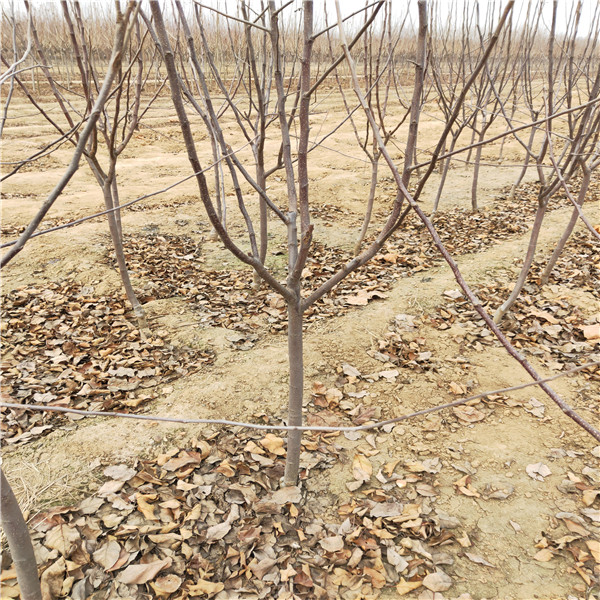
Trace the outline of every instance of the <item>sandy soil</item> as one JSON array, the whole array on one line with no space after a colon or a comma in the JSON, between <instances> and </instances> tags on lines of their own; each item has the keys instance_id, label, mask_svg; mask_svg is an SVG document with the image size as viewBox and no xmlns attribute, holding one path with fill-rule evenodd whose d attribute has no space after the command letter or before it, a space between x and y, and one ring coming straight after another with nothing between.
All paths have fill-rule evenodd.
<instances>
[{"instance_id":1,"label":"sandy soil","mask_svg":"<svg viewBox=\"0 0 600 600\"><path fill-rule=\"evenodd\" d=\"M597 442L568 419L540 390L529 388L510 395L515 405L494 404L484 420L467 426L441 412L440 419L413 419L375 437L378 453L371 459L375 467L390 461L440 457L444 466L436 476L439 494L434 506L458 518L473 547L449 546L455 561L448 569L455 582L447 597L468 593L474 598L543 598L584 597L589 590L572 566L573 560L561 555L546 563L533 560L542 533L559 529L556 512L578 512L579 498L557 488L570 472L580 475L584 466L598 467ZM232 347L227 329L201 326L188 304L175 298L152 301L146 306L154 329L165 331L172 343L207 346L216 350L215 364L157 390L158 398L143 408L147 413L254 421L260 413L284 417L287 379L286 338L263 331L253 347L244 353ZM203 432L195 427L96 418L72 421L42 438L16 448L4 447L3 466L30 515L51 504L75 501L102 481L102 466L154 455ZM384 366L368 354L397 314L426 315L443 303L443 292L457 287L448 267L440 265L398 281L385 299L309 325L305 336L307 400L314 381L333 385L343 364L351 364L364 374L380 371ZM407 372L394 381L362 381L355 389L368 391L362 403L378 406L384 419L454 399L448 384L470 380L472 394L528 381L523 369L498 346L486 347L484 352L462 351L455 331L440 331L424 321L419 331L441 367L435 372ZM32 240L4 272L4 292L23 286L70 278L95 288L96 293L121 295L118 277L106 257L110 249L106 222L100 219ZM326 204L346 209L348 214L331 228L321 219L315 218L315 240L348 249L352 246L368 189L369 168L352 142L352 130L344 128L311 156L310 187L316 205ZM118 165L122 202L171 184L190 172L169 104L163 101L156 105ZM186 234L201 243L207 267L240 268L218 243L210 240L207 220L190 181L143 203L144 210L123 213L123 229L129 233ZM50 157L19 172L3 184L3 227L17 227L28 222L63 171L71 153L66 145ZM528 240L527 234L501 242L475 255L460 256L459 264L469 283L515 278L515 260L523 256ZM52 140L51 128L30 116L31 108L17 97L4 143L3 161L17 160ZM329 518L339 519L335 508L348 499L352 451L365 440L352 441L340 436L339 443L350 458L306 480L307 489L319 498ZM73 219L102 208L101 193L84 163L47 219ZM501 191L512 182L518 169L506 166L518 155L514 143L506 142L503 165L483 166L480 178L480 200L483 211L494 206ZM470 206L471 171L456 163L443 194L442 211ZM464 475L452 465L468 463L476 487L512 485L515 492L502 501L459 495L452 483ZM559 379L551 385L598 427L597 400L586 404L582 391L587 383L580 377ZM570 212L561 208L549 214L540 242L540 253L551 251ZM565 295L590 319L599 311L596 300L588 294L553 286L547 293ZM313 126L316 132L341 116L334 96L325 99ZM437 121L425 119L420 146L430 148L438 128ZM526 473L527 464L547 463L552 473L540 482ZM382 171L383 184L377 200L379 209L388 205L394 190ZM545 405L544 419L524 411L524 406L533 397ZM283 200L285 182L278 176L271 181L274 196ZM424 205L428 209L437 188L437 174L428 185ZM273 249L284 241L282 229L273 221ZM486 163L497 163L498 144L483 152ZM471 562L464 550L483 556L494 568ZM454 359L461 353L471 364L466 372ZM533 357L532 361L544 375L555 375ZM230 212L234 232L237 221L232 197ZM208 142L198 145L206 160L210 149ZM277 267L278 256L270 254L269 262ZM136 288L143 289L146 282L135 279ZM396 137L401 149L404 131Z\"/></svg>"}]
</instances>

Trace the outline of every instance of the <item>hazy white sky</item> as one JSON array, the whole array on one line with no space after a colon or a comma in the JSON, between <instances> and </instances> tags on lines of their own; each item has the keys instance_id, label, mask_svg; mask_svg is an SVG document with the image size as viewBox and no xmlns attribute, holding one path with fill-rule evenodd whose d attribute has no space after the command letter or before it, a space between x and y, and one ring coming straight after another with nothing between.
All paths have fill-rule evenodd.
<instances>
[{"instance_id":1,"label":"hazy white sky","mask_svg":"<svg viewBox=\"0 0 600 600\"><path fill-rule=\"evenodd\" d=\"M460 16L465 8L474 9L477 0L429 0L428 4L431 10L436 5L442 18L450 18L451 11ZM599 0L583 0L581 24L579 31L582 36L589 35L593 15L599 4ZM408 8L409 14L409 21L416 22L417 0L391 0L393 11L400 19ZM323 13L326 7L331 25L335 17L335 9L334 0L314 0L315 20L323 23ZM575 0L559 0L558 9L557 32L564 32L567 26L567 16L576 2ZM487 11L491 10L497 15L506 4L506 0L479 0L480 18L484 19ZM528 5L537 5L537 0L517 0L515 4L513 21L518 24L524 20ZM236 13L239 0L201 0L203 4ZM365 0L339 0L343 14L347 15L365 7ZM548 31L551 23L552 0L544 0L541 32ZM110 10L114 0L80 0L82 6L89 6ZM18 12L22 9L22 2L18 0L0 0L0 5L3 10L10 12L12 4ZM298 10L303 0L295 0L294 4L284 11L288 17L299 16ZM32 0L32 6L37 7L52 5L58 6L61 0ZM250 6L260 11L261 0L249 0ZM353 20L357 23L363 18L357 15ZM169 6L172 0L163 0L165 6ZM283 5L285 0L276 0L277 5ZM193 0L181 0L186 4L192 4ZM374 0L368 0L370 5ZM122 4L127 0L121 0Z\"/></svg>"}]
</instances>

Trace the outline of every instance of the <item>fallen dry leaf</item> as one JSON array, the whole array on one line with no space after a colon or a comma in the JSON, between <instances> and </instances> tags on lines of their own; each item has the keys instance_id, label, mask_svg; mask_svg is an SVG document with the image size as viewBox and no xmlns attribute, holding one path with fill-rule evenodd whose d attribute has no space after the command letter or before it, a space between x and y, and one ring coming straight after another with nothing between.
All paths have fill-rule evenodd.
<instances>
[{"instance_id":1,"label":"fallen dry leaf","mask_svg":"<svg viewBox=\"0 0 600 600\"><path fill-rule=\"evenodd\" d=\"M600 563L600 541L596 540L586 540L586 544L596 563Z\"/></svg>"},{"instance_id":2,"label":"fallen dry leaf","mask_svg":"<svg viewBox=\"0 0 600 600\"><path fill-rule=\"evenodd\" d=\"M551 550L547 548L544 548L538 552L534 557L534 559L540 562L547 562L551 560L552 559L554 555Z\"/></svg>"},{"instance_id":3,"label":"fallen dry leaf","mask_svg":"<svg viewBox=\"0 0 600 600\"><path fill-rule=\"evenodd\" d=\"M344 545L344 539L340 536L333 536L322 539L319 543L324 550L331 553L337 552L343 549Z\"/></svg>"},{"instance_id":4,"label":"fallen dry leaf","mask_svg":"<svg viewBox=\"0 0 600 600\"><path fill-rule=\"evenodd\" d=\"M64 557L68 558L75 547L75 543L80 539L80 534L76 529L65 524L60 524L50 530L46 536L45 545L49 548L58 550Z\"/></svg>"},{"instance_id":5,"label":"fallen dry leaf","mask_svg":"<svg viewBox=\"0 0 600 600\"><path fill-rule=\"evenodd\" d=\"M213 582L206 580L202 579L198 579L198 581L194 584L189 585L187 588L187 592L192 596L196 595L203 596L212 596L224 590L224 584L221 582Z\"/></svg>"},{"instance_id":6,"label":"fallen dry leaf","mask_svg":"<svg viewBox=\"0 0 600 600\"><path fill-rule=\"evenodd\" d=\"M396 586L396 590L399 595L402 596L422 586L422 581L405 581L402 577L400 581Z\"/></svg>"},{"instance_id":7,"label":"fallen dry leaf","mask_svg":"<svg viewBox=\"0 0 600 600\"><path fill-rule=\"evenodd\" d=\"M428 574L423 580L422 583L423 586L434 592L440 592L448 590L452 585L452 580L444 571L438 570L437 572Z\"/></svg>"},{"instance_id":8,"label":"fallen dry leaf","mask_svg":"<svg viewBox=\"0 0 600 600\"><path fill-rule=\"evenodd\" d=\"M151 582L150 584L155 593L159 596L167 596L177 591L180 587L182 583L182 579L178 576L174 574L170 574L157 578L155 582Z\"/></svg>"},{"instance_id":9,"label":"fallen dry leaf","mask_svg":"<svg viewBox=\"0 0 600 600\"><path fill-rule=\"evenodd\" d=\"M373 468L370 462L364 455L360 454L355 454L353 461L352 468L353 477L358 481L363 482L369 481L371 477L373 472Z\"/></svg>"},{"instance_id":10,"label":"fallen dry leaf","mask_svg":"<svg viewBox=\"0 0 600 600\"><path fill-rule=\"evenodd\" d=\"M496 567L482 557L473 553L465 552L465 556L466 555L468 559L477 564L478 564L494 568Z\"/></svg>"},{"instance_id":11,"label":"fallen dry leaf","mask_svg":"<svg viewBox=\"0 0 600 600\"><path fill-rule=\"evenodd\" d=\"M586 339L600 339L600 324L596 324L583 327L583 334Z\"/></svg>"},{"instance_id":12,"label":"fallen dry leaf","mask_svg":"<svg viewBox=\"0 0 600 600\"><path fill-rule=\"evenodd\" d=\"M472 406L457 406L453 408L454 414L462 421L468 423L472 423L480 421L484 419L486 415L483 412Z\"/></svg>"},{"instance_id":13,"label":"fallen dry leaf","mask_svg":"<svg viewBox=\"0 0 600 600\"><path fill-rule=\"evenodd\" d=\"M282 505L290 503L298 503L302 501L302 496L301 489L297 486L290 486L281 488L273 493L271 497L272 501L278 504Z\"/></svg>"},{"instance_id":14,"label":"fallen dry leaf","mask_svg":"<svg viewBox=\"0 0 600 600\"><path fill-rule=\"evenodd\" d=\"M66 567L66 563L65 558L61 557L49 566L42 574L40 581L42 596L42 600L55 600L60 596Z\"/></svg>"},{"instance_id":15,"label":"fallen dry leaf","mask_svg":"<svg viewBox=\"0 0 600 600\"><path fill-rule=\"evenodd\" d=\"M124 464L110 466L104 469L103 473L111 479L125 482L130 480L136 473L135 469L131 468Z\"/></svg>"},{"instance_id":16,"label":"fallen dry leaf","mask_svg":"<svg viewBox=\"0 0 600 600\"><path fill-rule=\"evenodd\" d=\"M285 445L285 440L282 438L270 433L268 433L259 443L265 448L272 453L279 456L283 456L286 454Z\"/></svg>"},{"instance_id":17,"label":"fallen dry leaf","mask_svg":"<svg viewBox=\"0 0 600 600\"><path fill-rule=\"evenodd\" d=\"M96 550L93 554L94 561L102 566L106 570L111 569L117 562L121 553L121 545L115 540L109 540Z\"/></svg>"},{"instance_id":18,"label":"fallen dry leaf","mask_svg":"<svg viewBox=\"0 0 600 600\"><path fill-rule=\"evenodd\" d=\"M159 560L155 560L151 562L143 564L138 564L130 565L117 575L117 581L126 584L143 584L150 581L163 569L170 566L172 562L171 557Z\"/></svg>"},{"instance_id":19,"label":"fallen dry leaf","mask_svg":"<svg viewBox=\"0 0 600 600\"><path fill-rule=\"evenodd\" d=\"M267 557L255 563L248 565L255 577L257 577L261 581L267 573L277 564L276 560Z\"/></svg>"},{"instance_id":20,"label":"fallen dry leaf","mask_svg":"<svg viewBox=\"0 0 600 600\"><path fill-rule=\"evenodd\" d=\"M212 542L223 539L227 533L231 530L232 525L229 522L225 521L210 527L206 531L206 539L208 542Z\"/></svg>"},{"instance_id":21,"label":"fallen dry leaf","mask_svg":"<svg viewBox=\"0 0 600 600\"><path fill-rule=\"evenodd\" d=\"M545 477L551 474L550 470L544 463L538 462L540 463L531 464L527 465L526 470L527 474L532 478L536 480L543 481Z\"/></svg>"}]
</instances>

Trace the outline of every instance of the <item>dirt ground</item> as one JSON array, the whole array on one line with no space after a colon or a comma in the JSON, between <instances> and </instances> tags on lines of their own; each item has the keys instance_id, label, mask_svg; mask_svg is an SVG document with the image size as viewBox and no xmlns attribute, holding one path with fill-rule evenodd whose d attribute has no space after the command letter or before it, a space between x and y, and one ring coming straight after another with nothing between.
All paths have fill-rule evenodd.
<instances>
[{"instance_id":1,"label":"dirt ground","mask_svg":"<svg viewBox=\"0 0 600 600\"><path fill-rule=\"evenodd\" d=\"M426 502L458 520L454 543L444 547L454 563L446 569L454 581L447 598L468 594L473 598L588 598L600 591L577 571L573 553L559 547L550 561L535 559L547 538L556 539L567 533L561 513L577 514L583 506L580 494L567 483L582 481L598 487L599 443L572 422L537 388L526 388L476 405L485 417L469 423L447 410L397 424L392 430L358 438L336 437L342 457L327 469L313 472L302 484L328 521L342 523L337 509L362 491L348 491L352 477L352 458L360 447L372 445L373 474L393 460L401 464L439 458L442 466L431 480L437 493ZM422 270L396 278L379 299L308 323L305 335L306 395L308 412L315 412L313 385L321 381L328 389L338 384L346 398L376 409L375 417L391 418L458 398L450 383L464 385L469 395L529 381L525 371L495 343L478 347L464 343L467 336L458 322L442 330L430 316L450 301L445 292L458 288L446 263L436 262ZM204 323L194 308L178 297L159 294L146 304L152 328L173 344L214 350L214 363L152 390L157 397L142 407L141 413L255 422L262 415L284 419L287 393L286 335L262 327L243 349L237 348L230 328ZM51 505L75 503L101 486L104 466L154 457L207 432L201 427L105 418L62 420L55 430L22 444L4 444L3 467L30 518ZM67 279L93 288L95 294L121 297L118 276L111 263L106 221L98 219L32 240L3 273L4 295L20 288L44 286ZM310 190L316 206L315 241L347 251L353 246L371 175L349 128L343 128L310 158ZM190 173L175 120L166 100L156 105L120 161L118 169L122 202L167 186ZM123 228L127 235L185 236L198 245L204 267L225 270L242 268L217 242L211 240L207 219L196 196L192 180L123 212ZM27 223L61 175L71 155L68 145L3 182L3 241L14 238L9 232ZM528 242L527 230L457 258L466 280L474 285L513 282ZM437 368L430 369L397 368L397 376L376 375L391 368L374 357L379 342L393 329L399 314L416 318L418 330L403 334L408 339L422 339ZM32 108L16 97L3 143L3 162L31 154L52 139L52 130L32 115ZM519 169L508 165L518 156L515 144L507 141L502 164L498 164L499 143L485 150L479 192L482 215L498 207ZM47 219L52 223L80 217L102 208L101 192L84 162ZM600 426L597 379L579 374L554 381L551 386L596 427ZM563 301L576 308L583 324L600 322L598 296L575 285L553 282L541 291L549 301ZM470 208L471 170L457 162L451 171L440 206L443 213ZM572 211L564 205L548 214L539 245L539 256L549 255ZM331 95L324 98L313 130L324 131L341 116L339 102ZM273 220L270 265L282 273L283 228ZM425 115L419 146L432 147L438 123ZM384 171L376 211L388 207L393 191ZM528 357L545 377L557 374L539 354L528 352ZM428 187L422 207L429 210L440 177L435 175ZM456 481L468 474L476 494L461 493ZM285 181L275 175L272 184L275 197L283 201ZM551 473L534 478L526 469L541 462ZM341 382L346 364L360 371L360 377ZM597 539L598 523L579 518L593 539ZM590 339L583 356L598 357L598 343ZM148 281L132 272L137 291L148 291ZM598 199L588 207L591 220L600 222ZM229 209L232 231L239 231L232 197ZM382 589L382 598L397 598L394 588ZM207 163L210 149L207 142L199 145ZM485 490L510 490L509 494L490 496ZM404 138L402 129L396 138L400 149Z\"/></svg>"}]
</instances>

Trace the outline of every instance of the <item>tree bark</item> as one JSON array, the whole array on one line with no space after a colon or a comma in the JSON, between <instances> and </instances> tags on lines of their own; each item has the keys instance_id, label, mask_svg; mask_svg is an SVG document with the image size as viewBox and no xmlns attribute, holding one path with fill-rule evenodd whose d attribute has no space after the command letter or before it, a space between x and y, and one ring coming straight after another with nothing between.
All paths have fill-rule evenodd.
<instances>
[{"instance_id":1,"label":"tree bark","mask_svg":"<svg viewBox=\"0 0 600 600\"><path fill-rule=\"evenodd\" d=\"M124 254L120 223L117 219L114 210L107 214L109 229L114 249L120 276L128 299L138 322L138 326L141 332L145 334L149 333L149 328L144 308L138 300L132 285ZM113 195L114 179L114 172L112 176L106 177L102 188L106 209L109 210L115 207Z\"/></svg>"},{"instance_id":2,"label":"tree bark","mask_svg":"<svg viewBox=\"0 0 600 600\"><path fill-rule=\"evenodd\" d=\"M478 211L478 200L477 195L479 174L481 157L483 148L483 145L479 145L476 150L474 165L474 169L472 182L471 197L471 207L474 212ZM479 141L483 141L486 129L483 125L481 131L479 135Z\"/></svg>"},{"instance_id":3,"label":"tree bark","mask_svg":"<svg viewBox=\"0 0 600 600\"><path fill-rule=\"evenodd\" d=\"M579 216L579 211L575 206L570 220L551 256L542 274L541 279L542 285L546 285L560 255L573 231ZM577 199L577 203L580 207L584 204L591 177L591 169L584 167L584 174Z\"/></svg>"},{"instance_id":4,"label":"tree bark","mask_svg":"<svg viewBox=\"0 0 600 600\"><path fill-rule=\"evenodd\" d=\"M301 426L303 422L303 388L304 384L303 369L303 317L299 303L299 284L297 287L298 303L288 303L288 343L289 377L288 422L289 426ZM298 482L302 431L290 431L287 440L287 453L284 477L284 486L294 486Z\"/></svg>"},{"instance_id":5,"label":"tree bark","mask_svg":"<svg viewBox=\"0 0 600 600\"><path fill-rule=\"evenodd\" d=\"M538 205L528 247L527 253L520 273L514 288L508 299L499 307L493 317L494 322L498 325L517 299L524 285L533 261L538 240L549 199L546 195L538 199Z\"/></svg>"},{"instance_id":6,"label":"tree bark","mask_svg":"<svg viewBox=\"0 0 600 600\"><path fill-rule=\"evenodd\" d=\"M370 223L374 202L377 184L379 156L373 156L371 163L371 180L368 200L362 226L354 247L354 257L358 256L360 253L360 249L367 232Z\"/></svg>"},{"instance_id":7,"label":"tree bark","mask_svg":"<svg viewBox=\"0 0 600 600\"><path fill-rule=\"evenodd\" d=\"M0 470L1 498L0 513L2 528L6 537L15 568L20 591L21 600L41 600L42 597L35 556L31 540L27 526L13 491L1 468Z\"/></svg>"}]
</instances>

